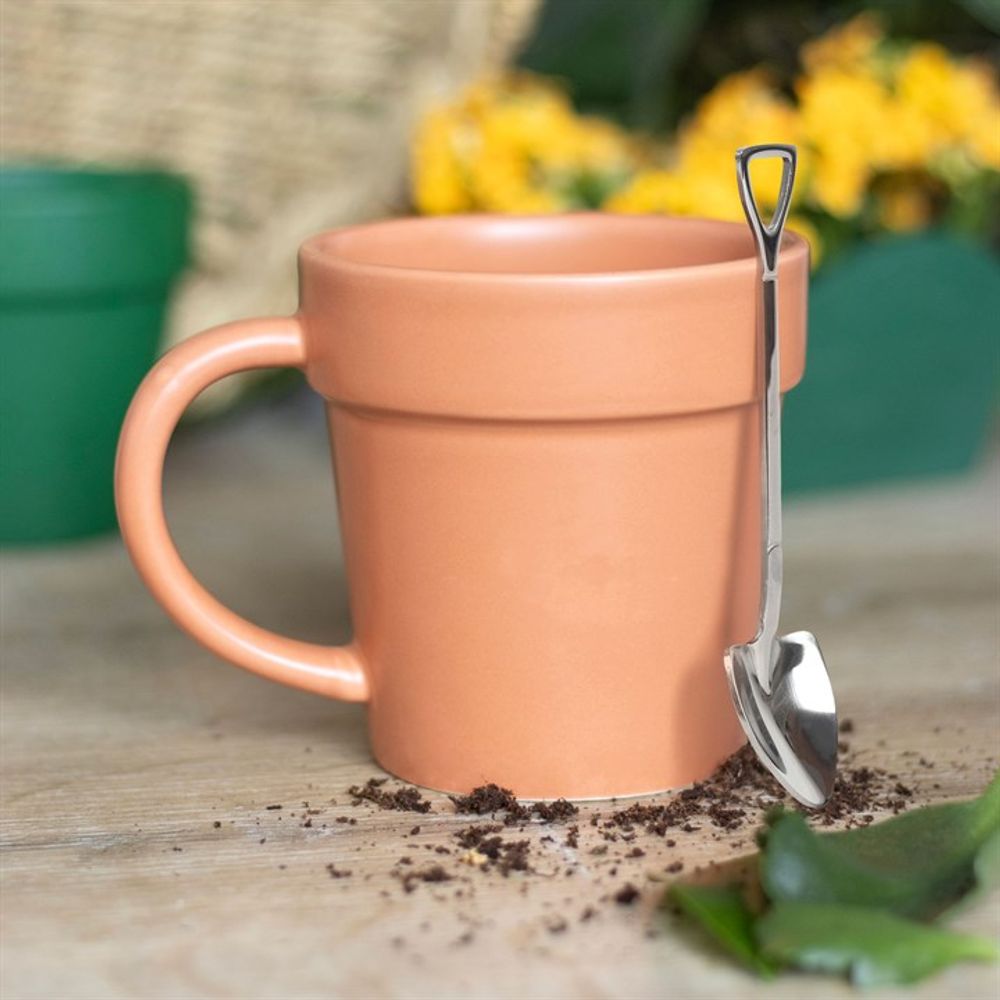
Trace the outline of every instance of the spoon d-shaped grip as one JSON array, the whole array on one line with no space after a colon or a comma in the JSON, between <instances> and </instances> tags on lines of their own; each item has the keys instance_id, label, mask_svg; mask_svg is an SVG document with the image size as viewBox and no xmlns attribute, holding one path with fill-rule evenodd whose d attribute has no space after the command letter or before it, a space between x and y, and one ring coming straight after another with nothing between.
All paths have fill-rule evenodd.
<instances>
[{"instance_id":1,"label":"spoon d-shaped grip","mask_svg":"<svg viewBox=\"0 0 1000 1000\"><path fill-rule=\"evenodd\" d=\"M797 152L794 146L782 144L766 144L745 147L737 150L737 175L740 198L750 226L755 238L765 278L775 274L778 253L784 226L790 206L797 162ZM750 171L752 161L777 158L782 159L782 174L776 203L770 219L765 223L754 192Z\"/></svg>"}]
</instances>

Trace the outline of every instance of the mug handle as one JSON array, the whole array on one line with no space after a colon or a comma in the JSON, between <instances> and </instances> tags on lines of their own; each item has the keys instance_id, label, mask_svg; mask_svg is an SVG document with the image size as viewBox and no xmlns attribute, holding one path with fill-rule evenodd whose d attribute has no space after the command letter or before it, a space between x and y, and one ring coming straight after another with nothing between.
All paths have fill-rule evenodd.
<instances>
[{"instance_id":1,"label":"mug handle","mask_svg":"<svg viewBox=\"0 0 1000 1000\"><path fill-rule=\"evenodd\" d=\"M240 321L216 327L185 341L164 355L146 376L133 399L122 428L115 469L115 491L119 521L125 544L144 583L176 623L218 656L272 680L323 695L350 701L368 700L369 684L359 649L353 644L340 647L315 644L285 637L252 624L221 604L198 582L184 564L169 534L162 503L163 464L171 435L184 410L201 391L223 377L244 370L269 367L305 367L306 356L304 331L295 316Z\"/></svg>"}]
</instances>

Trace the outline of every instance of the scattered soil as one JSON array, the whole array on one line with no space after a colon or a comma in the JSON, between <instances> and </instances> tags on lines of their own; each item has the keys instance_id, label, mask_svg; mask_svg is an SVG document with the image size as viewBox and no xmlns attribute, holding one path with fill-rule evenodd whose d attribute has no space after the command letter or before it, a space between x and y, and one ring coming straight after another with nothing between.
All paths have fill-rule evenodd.
<instances>
[{"instance_id":1,"label":"scattered soil","mask_svg":"<svg viewBox=\"0 0 1000 1000\"><path fill-rule=\"evenodd\" d=\"M616 903L620 905L631 905L639 899L641 893L631 882L627 882L614 894L613 898Z\"/></svg>"},{"instance_id":2,"label":"scattered soil","mask_svg":"<svg viewBox=\"0 0 1000 1000\"><path fill-rule=\"evenodd\" d=\"M779 804L800 809L763 766L749 746L745 746L720 765L710 777L683 790L666 801L638 802L596 822L602 831L628 835L639 829L662 838L670 828L691 832L700 828L696 823L706 820L714 827L731 832L759 822L760 812ZM913 796L913 790L899 783L896 776L880 768L842 766L831 799L820 810L802 810L819 819L824 826L845 820L848 826L872 823L874 811L901 812ZM841 733L853 732L853 722L847 718L841 725Z\"/></svg>"},{"instance_id":3,"label":"scattered soil","mask_svg":"<svg viewBox=\"0 0 1000 1000\"><path fill-rule=\"evenodd\" d=\"M696 832L708 827L716 838L758 825L763 812L777 805L798 808L747 746L726 760L709 778L666 798L639 801L625 807L591 813L588 826L603 842L582 848L599 870L614 878L620 861L634 863L648 855L637 843L611 855L608 848L630 844L642 835L660 838L668 850L678 843L668 832ZM504 830L517 825L522 832L539 825L566 824L579 815L579 808L565 799L536 803L520 803L510 790L489 782L464 795L449 797L457 814L491 818L492 822L472 824L451 834L458 846L454 859L470 868L509 877L513 872L552 877L550 847L545 850L546 863L536 870L531 857L540 848L561 843L547 833L536 840L504 838ZM913 790L885 770L871 767L842 766L832 798L823 809L809 812L822 824L866 825L876 811L900 812L913 796ZM355 805L369 803L379 808L428 813L432 804L410 786L385 790L386 779L374 779L348 790ZM444 881L453 877L440 865L396 873L406 892L412 892L418 882ZM631 904L640 896L640 889L628 881L610 897L623 906ZM570 823L560 846L575 851L581 850L581 826ZM672 876L684 871L684 861L675 858L661 870ZM422 849L448 855L453 850L441 844L424 843ZM841 722L841 735L854 732L854 723L848 719ZM560 873L571 876L582 861L574 861ZM587 906L580 920L589 920L597 911ZM411 866L411 858L403 857L396 864ZM414 825L408 835L419 835L422 827Z\"/></svg>"},{"instance_id":4,"label":"scattered soil","mask_svg":"<svg viewBox=\"0 0 1000 1000\"><path fill-rule=\"evenodd\" d=\"M475 850L492 861L497 869L502 875L507 876L513 871L531 871L528 861L531 845L529 840L509 841L504 841L498 836L494 836L483 841Z\"/></svg>"},{"instance_id":5,"label":"scattered soil","mask_svg":"<svg viewBox=\"0 0 1000 1000\"><path fill-rule=\"evenodd\" d=\"M533 816L545 823L555 823L564 822L578 815L579 810L577 806L563 798L550 802L537 802L529 805L519 802L510 790L491 783L474 788L467 796L449 796L459 814L502 816L506 825L511 826L529 821Z\"/></svg>"},{"instance_id":6,"label":"scattered soil","mask_svg":"<svg viewBox=\"0 0 1000 1000\"><path fill-rule=\"evenodd\" d=\"M723 762L710 777L676 793L630 802L585 806L585 819L579 820L581 809L565 799L534 803L520 802L510 790L491 782L450 799L454 813L427 798L417 788L374 777L347 790L353 807L382 810L452 818L452 823L401 823L402 853L389 869L404 893L412 893L423 883L433 886L456 881L456 887L433 893L435 899L451 901L460 920L470 922L462 907L474 897L480 876L514 880L519 893L526 896L537 881L587 872L593 895L590 900L571 893L541 916L540 929L563 935L573 923L587 923L599 915L601 903L631 907L643 896L643 886L668 881L685 871L685 862L678 857L686 833L701 832L731 850L749 847L749 835L758 827L765 813L776 806L804 811L814 825L847 827L868 825L878 813L904 811L913 800L916 792L895 773L865 765L852 756L846 738L856 730L853 721L845 718L840 727L842 761L833 796L821 810L802 810L767 772L747 746ZM273 821L297 818L304 829L367 822L364 813L329 815L304 800L300 814L277 802L263 807ZM332 863L325 866L331 879L350 879L352 871ZM455 829L455 818L479 819ZM933 769L933 762L919 757L921 768ZM456 943L473 939L469 930ZM916 760L916 751L901 754ZM325 809L337 806L334 798Z\"/></svg>"},{"instance_id":7,"label":"scattered soil","mask_svg":"<svg viewBox=\"0 0 1000 1000\"><path fill-rule=\"evenodd\" d=\"M470 794L461 796L449 796L457 812L462 814L495 816L498 812L504 814L507 825L511 825L528 820L531 814L530 809L518 802L511 791L492 783L476 787Z\"/></svg>"},{"instance_id":8,"label":"scattered soil","mask_svg":"<svg viewBox=\"0 0 1000 1000\"><path fill-rule=\"evenodd\" d=\"M530 840L506 841L497 833L505 827L499 824L483 824L468 827L455 833L454 837L467 852L461 857L465 863L487 870L495 869L507 877L513 871L531 871L528 861L531 845Z\"/></svg>"},{"instance_id":9,"label":"scattered soil","mask_svg":"<svg viewBox=\"0 0 1000 1000\"><path fill-rule=\"evenodd\" d=\"M829 826L837 821L846 820L846 826L867 825L874 821L873 811L885 810L897 814L907 808L914 792L897 781L893 782L893 776L883 769L868 767L842 768L837 778L832 796L820 810L812 811L814 815L820 815L822 825Z\"/></svg>"},{"instance_id":10,"label":"scattered soil","mask_svg":"<svg viewBox=\"0 0 1000 1000\"><path fill-rule=\"evenodd\" d=\"M412 786L404 786L389 792L383 791L381 786L385 784L387 779L370 778L363 786L355 785L348 789L348 793L352 798L352 804L356 806L365 801L369 802L384 810L391 810L427 814L431 809L431 802L425 799L417 788Z\"/></svg>"},{"instance_id":11,"label":"scattered soil","mask_svg":"<svg viewBox=\"0 0 1000 1000\"><path fill-rule=\"evenodd\" d=\"M550 803L542 802L535 803L532 807L532 813L545 823L563 822L578 815L579 808L562 797Z\"/></svg>"},{"instance_id":12,"label":"scattered soil","mask_svg":"<svg viewBox=\"0 0 1000 1000\"><path fill-rule=\"evenodd\" d=\"M483 824L468 827L455 833L454 837L458 840L461 847L468 849L474 849L488 836L497 833L504 828L502 824Z\"/></svg>"},{"instance_id":13,"label":"scattered soil","mask_svg":"<svg viewBox=\"0 0 1000 1000\"><path fill-rule=\"evenodd\" d=\"M435 865L422 869L409 870L404 873L396 873L406 893L412 893L418 882L431 883L442 883L452 881L453 877L440 865Z\"/></svg>"}]
</instances>

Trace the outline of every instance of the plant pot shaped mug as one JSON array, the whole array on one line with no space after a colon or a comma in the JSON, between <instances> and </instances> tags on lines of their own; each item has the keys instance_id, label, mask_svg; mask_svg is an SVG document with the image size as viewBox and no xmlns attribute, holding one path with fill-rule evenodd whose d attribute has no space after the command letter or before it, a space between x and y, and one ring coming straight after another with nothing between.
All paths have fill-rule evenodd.
<instances>
[{"instance_id":1,"label":"plant pot shaped mug","mask_svg":"<svg viewBox=\"0 0 1000 1000\"><path fill-rule=\"evenodd\" d=\"M183 178L161 172L87 168L38 164L0 167L0 546L33 545L67 541L114 530L116 524L112 477L118 431L132 395L156 357L170 295L186 262L192 194Z\"/></svg>"},{"instance_id":2,"label":"plant pot shaped mug","mask_svg":"<svg viewBox=\"0 0 1000 1000\"><path fill-rule=\"evenodd\" d=\"M216 654L263 676L324 695L367 703L374 756L387 771L421 786L459 792L492 780L527 798L627 796L677 787L701 778L743 743L721 663L723 650L754 635L760 582L760 396L755 318L757 261L750 234L742 224L688 219L582 214L546 217L453 217L392 220L320 234L299 251L301 307L294 317L241 321L207 331L172 350L155 366L135 396L121 435L115 486L123 536L143 580L176 622ZM237 617L194 580L171 543L160 499L163 460L171 433L186 406L207 385L235 371L271 366L299 366L326 401L354 631L351 645L331 648L279 636ZM804 367L808 245L792 233L780 254L781 388L798 383Z\"/></svg>"}]
</instances>

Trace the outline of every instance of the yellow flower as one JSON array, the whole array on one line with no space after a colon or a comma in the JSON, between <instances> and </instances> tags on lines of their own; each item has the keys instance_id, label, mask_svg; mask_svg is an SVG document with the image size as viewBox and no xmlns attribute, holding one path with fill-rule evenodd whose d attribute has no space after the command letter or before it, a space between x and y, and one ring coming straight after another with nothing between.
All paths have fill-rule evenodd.
<instances>
[{"instance_id":1,"label":"yellow flower","mask_svg":"<svg viewBox=\"0 0 1000 1000\"><path fill-rule=\"evenodd\" d=\"M422 214L439 214L465 211L472 206L466 187L457 147L461 129L460 119L452 109L439 108L428 113L420 124L414 139L411 154L412 189L415 206Z\"/></svg>"},{"instance_id":2,"label":"yellow flower","mask_svg":"<svg viewBox=\"0 0 1000 1000\"><path fill-rule=\"evenodd\" d=\"M878 166L884 170L908 170L924 168L941 145L940 131L921 109L898 95L888 97L885 109L887 125L880 138Z\"/></svg>"},{"instance_id":3,"label":"yellow flower","mask_svg":"<svg viewBox=\"0 0 1000 1000\"><path fill-rule=\"evenodd\" d=\"M726 169L712 173L694 174L686 173L682 175L685 184L687 201L684 213L699 216L732 221L743 221L745 217L739 197L736 182L735 166L732 151L720 149L718 159L725 164ZM766 212L770 204L761 200L762 210Z\"/></svg>"},{"instance_id":4,"label":"yellow flower","mask_svg":"<svg viewBox=\"0 0 1000 1000\"><path fill-rule=\"evenodd\" d=\"M722 81L697 107L693 116L680 132L676 154L676 171L685 181L688 194L688 212L727 219L743 219L735 182L734 153L740 146L775 141L796 143L799 131L797 117L793 108L773 87L765 73L756 70L746 73L736 74ZM754 185L763 208L773 207L777 199L781 175L781 163L775 159L754 164Z\"/></svg>"},{"instance_id":5,"label":"yellow flower","mask_svg":"<svg viewBox=\"0 0 1000 1000\"><path fill-rule=\"evenodd\" d=\"M997 72L985 62L970 61L961 70L961 87L964 92L968 110L964 134L971 152L981 164L995 170L1000 170L1000 83Z\"/></svg>"},{"instance_id":6,"label":"yellow flower","mask_svg":"<svg viewBox=\"0 0 1000 1000\"><path fill-rule=\"evenodd\" d=\"M970 60L958 60L936 44L887 47L878 18L864 13L802 47L803 76L795 84L795 102L782 95L762 68L734 74L718 83L678 131L670 147L658 149L609 122L577 114L561 86L529 74L493 75L471 85L449 104L431 110L418 125L411 148L411 180L415 207L425 213L472 211L551 213L600 201L607 211L689 214L743 221L734 175L733 152L743 145L778 141L798 145L799 167L790 226L808 234L815 264L821 253L819 239L801 206L846 220L858 217L870 199L884 228L901 230L924 226L931 219L935 201L930 185L957 190L983 169L1000 170L1000 90L994 70ZM772 159L754 165L754 188L764 212L773 208L779 190L781 163Z\"/></svg>"},{"instance_id":7,"label":"yellow flower","mask_svg":"<svg viewBox=\"0 0 1000 1000\"><path fill-rule=\"evenodd\" d=\"M855 155L855 151L846 147L839 150L835 147L816 159L812 173L812 199L821 209L838 218L848 218L860 212L871 176L870 164L866 160Z\"/></svg>"},{"instance_id":8,"label":"yellow flower","mask_svg":"<svg viewBox=\"0 0 1000 1000\"><path fill-rule=\"evenodd\" d=\"M691 120L680 134L681 145L695 137L740 145L772 141L794 141L797 125L795 110L776 90L765 72L757 69L746 72L734 74L724 79L699 103Z\"/></svg>"},{"instance_id":9,"label":"yellow flower","mask_svg":"<svg viewBox=\"0 0 1000 1000\"><path fill-rule=\"evenodd\" d=\"M848 141L870 157L878 154L883 130L891 124L887 117L887 90L877 77L867 72L854 72L833 67L820 69L799 79L796 84L802 136L818 149Z\"/></svg>"},{"instance_id":10,"label":"yellow flower","mask_svg":"<svg viewBox=\"0 0 1000 1000\"><path fill-rule=\"evenodd\" d=\"M740 146L771 141L794 142L798 131L794 109L774 89L764 72L752 71L725 78L699 105L679 134L672 167L641 171L634 176L631 183L607 201L605 207L612 211L689 214L738 221L744 218L735 180L734 152ZM770 208L776 203L781 175L781 163L775 159L754 164L754 186L763 210Z\"/></svg>"},{"instance_id":11,"label":"yellow flower","mask_svg":"<svg viewBox=\"0 0 1000 1000\"><path fill-rule=\"evenodd\" d=\"M896 76L896 91L902 101L922 110L944 134L961 134L967 112L960 102L966 96L960 75L946 50L937 44L925 43L913 47L902 61Z\"/></svg>"},{"instance_id":12,"label":"yellow flower","mask_svg":"<svg viewBox=\"0 0 1000 1000\"><path fill-rule=\"evenodd\" d=\"M546 88L521 86L502 94L480 118L480 127L487 140L523 152L541 148L548 143L561 143L573 129L575 124L572 110L562 96Z\"/></svg>"},{"instance_id":13,"label":"yellow flower","mask_svg":"<svg viewBox=\"0 0 1000 1000\"><path fill-rule=\"evenodd\" d=\"M634 158L628 139L623 132L611 123L592 117L570 118L561 129L554 130L532 148L531 153L535 161L547 169L562 170L616 171L629 166Z\"/></svg>"},{"instance_id":14,"label":"yellow flower","mask_svg":"<svg viewBox=\"0 0 1000 1000\"><path fill-rule=\"evenodd\" d=\"M636 173L628 184L609 198L602 207L607 211L636 214L659 213L686 214L691 210L685 182L674 173L661 169L645 169Z\"/></svg>"},{"instance_id":15,"label":"yellow flower","mask_svg":"<svg viewBox=\"0 0 1000 1000\"><path fill-rule=\"evenodd\" d=\"M982 165L1000 169L1000 105L996 77L987 66L973 62L958 63L939 45L926 43L914 46L901 62L896 79L896 91L901 102L919 111L926 119L928 128L933 131L939 147L949 143L967 143L968 150Z\"/></svg>"},{"instance_id":16,"label":"yellow flower","mask_svg":"<svg viewBox=\"0 0 1000 1000\"><path fill-rule=\"evenodd\" d=\"M533 189L529 163L519 149L496 135L484 130L476 149L468 159L468 193L475 209L498 212L517 212L524 203L527 195Z\"/></svg>"},{"instance_id":17,"label":"yellow flower","mask_svg":"<svg viewBox=\"0 0 1000 1000\"><path fill-rule=\"evenodd\" d=\"M627 134L609 122L577 115L563 90L534 76L522 74L509 78L486 78L468 87L453 104L429 112L419 127L413 143L411 177L415 206L425 214L470 210L505 212L547 212L568 208L580 202L580 178L597 178L599 191L605 178L609 187L638 168L639 156Z\"/></svg>"},{"instance_id":18,"label":"yellow flower","mask_svg":"<svg viewBox=\"0 0 1000 1000\"><path fill-rule=\"evenodd\" d=\"M835 66L821 68L797 81L801 135L816 157L810 172L810 199L823 209L838 217L851 217L860 210L868 183L876 170L889 161L892 150L890 138L893 128L888 92L877 77L865 71L848 71Z\"/></svg>"},{"instance_id":19,"label":"yellow flower","mask_svg":"<svg viewBox=\"0 0 1000 1000\"><path fill-rule=\"evenodd\" d=\"M821 37L802 46L801 61L808 71L815 71L824 67L850 68L866 61L872 56L883 37L882 27L878 18L870 12L865 12L845 23L828 31Z\"/></svg>"}]
</instances>

